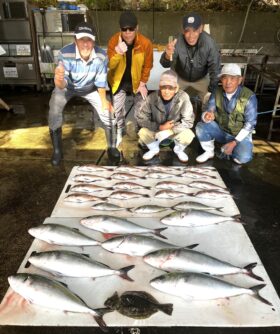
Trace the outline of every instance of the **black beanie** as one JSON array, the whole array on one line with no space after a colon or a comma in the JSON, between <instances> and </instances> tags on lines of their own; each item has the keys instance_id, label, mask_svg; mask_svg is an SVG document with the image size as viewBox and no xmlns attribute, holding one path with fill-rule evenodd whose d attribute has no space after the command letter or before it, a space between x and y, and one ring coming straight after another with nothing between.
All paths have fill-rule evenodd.
<instances>
[{"instance_id":1,"label":"black beanie","mask_svg":"<svg viewBox=\"0 0 280 334\"><path fill-rule=\"evenodd\" d=\"M138 23L137 18L133 12L131 11L124 11L120 16L119 23L121 28L131 27L136 28L136 27Z\"/></svg>"}]
</instances>

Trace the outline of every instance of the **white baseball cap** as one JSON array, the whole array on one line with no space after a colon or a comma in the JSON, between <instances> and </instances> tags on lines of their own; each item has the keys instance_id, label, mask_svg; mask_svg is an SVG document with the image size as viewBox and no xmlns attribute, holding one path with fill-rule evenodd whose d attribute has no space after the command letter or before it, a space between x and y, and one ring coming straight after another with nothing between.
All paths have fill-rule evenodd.
<instances>
[{"instance_id":1,"label":"white baseball cap","mask_svg":"<svg viewBox=\"0 0 280 334\"><path fill-rule=\"evenodd\" d=\"M222 69L220 74L217 76L220 77L224 75L238 76L242 76L241 71L241 69L239 65L234 63L227 63L229 64L225 64Z\"/></svg>"}]
</instances>

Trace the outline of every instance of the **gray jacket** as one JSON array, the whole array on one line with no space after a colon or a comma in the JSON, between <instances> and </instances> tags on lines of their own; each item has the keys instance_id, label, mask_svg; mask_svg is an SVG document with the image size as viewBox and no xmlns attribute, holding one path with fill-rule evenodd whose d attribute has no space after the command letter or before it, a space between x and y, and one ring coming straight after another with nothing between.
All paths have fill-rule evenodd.
<instances>
[{"instance_id":1,"label":"gray jacket","mask_svg":"<svg viewBox=\"0 0 280 334\"><path fill-rule=\"evenodd\" d=\"M219 50L215 42L209 34L203 31L200 35L196 46L190 47L185 40L183 33L178 36L172 62L165 58L165 51L162 55L160 61L161 65L166 68L171 67L182 79L190 82L194 82L199 80L206 76L208 72L210 77L210 82L208 90L212 92L218 83L218 75L220 71L220 55Z\"/></svg>"},{"instance_id":2,"label":"gray jacket","mask_svg":"<svg viewBox=\"0 0 280 334\"><path fill-rule=\"evenodd\" d=\"M165 108L162 101L158 90L150 94L145 101L138 110L135 111L135 115L137 124L140 128L146 128L150 130L155 132L159 131L159 126L169 120L174 120L175 124L173 128L174 134L178 134L184 130L193 127L194 117L193 108L189 98L188 94L181 90L179 90L175 95L172 100L171 105L170 112L167 119L166 118Z\"/></svg>"}]
</instances>

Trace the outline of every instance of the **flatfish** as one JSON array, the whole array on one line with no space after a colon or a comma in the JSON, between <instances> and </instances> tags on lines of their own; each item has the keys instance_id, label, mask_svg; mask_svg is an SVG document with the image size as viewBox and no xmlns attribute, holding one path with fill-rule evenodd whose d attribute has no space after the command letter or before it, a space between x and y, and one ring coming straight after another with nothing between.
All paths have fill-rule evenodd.
<instances>
[{"instance_id":1,"label":"flatfish","mask_svg":"<svg viewBox=\"0 0 280 334\"><path fill-rule=\"evenodd\" d=\"M119 296L117 292L116 292L109 298L105 301L104 305L112 310L116 310L123 315L136 319L143 319L148 318L159 310L168 315L171 315L173 311L173 304L170 303L164 304L159 303L153 296L144 291L126 291Z\"/></svg>"}]
</instances>

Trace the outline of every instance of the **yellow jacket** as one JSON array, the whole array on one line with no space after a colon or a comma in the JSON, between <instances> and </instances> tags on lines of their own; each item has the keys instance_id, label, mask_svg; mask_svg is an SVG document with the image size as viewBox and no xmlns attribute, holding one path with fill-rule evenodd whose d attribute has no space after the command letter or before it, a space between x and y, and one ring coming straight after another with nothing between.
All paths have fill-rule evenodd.
<instances>
[{"instance_id":1,"label":"yellow jacket","mask_svg":"<svg viewBox=\"0 0 280 334\"><path fill-rule=\"evenodd\" d=\"M151 41L140 33L137 33L135 40L134 46L132 52L132 60L131 71L133 92L136 93L140 83L140 81L145 83L149 80L150 71L153 65L153 49ZM120 55L116 53L115 48L118 44L120 33L115 33L109 41L107 50L109 61L109 70L107 78L113 94L117 91L126 68L126 55Z\"/></svg>"}]
</instances>

